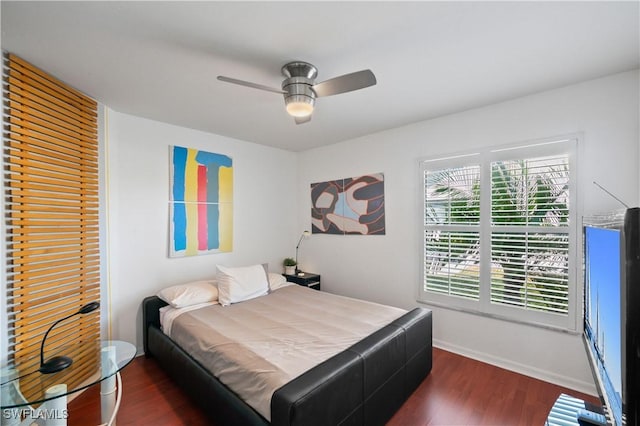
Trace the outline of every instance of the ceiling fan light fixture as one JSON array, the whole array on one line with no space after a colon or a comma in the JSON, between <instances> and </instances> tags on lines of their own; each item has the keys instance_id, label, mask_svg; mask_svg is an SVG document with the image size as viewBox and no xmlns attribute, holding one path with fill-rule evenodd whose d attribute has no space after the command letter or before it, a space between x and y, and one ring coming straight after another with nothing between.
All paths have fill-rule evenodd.
<instances>
[{"instance_id":1,"label":"ceiling fan light fixture","mask_svg":"<svg viewBox=\"0 0 640 426\"><path fill-rule=\"evenodd\" d=\"M308 123L314 110L315 101L316 97L330 96L365 88L376 84L375 75L368 69L342 75L319 83L314 82L317 75L317 69L309 63L300 61L295 61L284 65L281 70L282 74L286 77L282 83L281 90L272 87L224 76L217 76L218 80L252 88L280 94L284 96L286 110L289 115L295 118L295 124L301 124Z\"/></svg>"},{"instance_id":2,"label":"ceiling fan light fixture","mask_svg":"<svg viewBox=\"0 0 640 426\"><path fill-rule=\"evenodd\" d=\"M286 108L287 113L291 116L301 118L310 116L313 113L315 100L310 97L302 95L293 95L285 98Z\"/></svg>"}]
</instances>

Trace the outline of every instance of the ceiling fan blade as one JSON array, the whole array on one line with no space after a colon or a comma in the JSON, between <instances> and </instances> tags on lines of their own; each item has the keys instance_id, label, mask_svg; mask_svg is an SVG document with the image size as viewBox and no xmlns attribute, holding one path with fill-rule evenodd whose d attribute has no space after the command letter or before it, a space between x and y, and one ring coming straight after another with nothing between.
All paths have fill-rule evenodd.
<instances>
[{"instance_id":1,"label":"ceiling fan blade","mask_svg":"<svg viewBox=\"0 0 640 426\"><path fill-rule=\"evenodd\" d=\"M245 81L223 76L218 76L217 79L224 82L235 84L248 87L266 91L273 92L279 94L283 94L288 93L282 90L259 84Z\"/></svg>"},{"instance_id":2,"label":"ceiling fan blade","mask_svg":"<svg viewBox=\"0 0 640 426\"><path fill-rule=\"evenodd\" d=\"M318 97L335 95L351 91L365 88L376 84L376 80L375 76L371 70L364 70L336 77L317 84L312 87Z\"/></svg>"},{"instance_id":3,"label":"ceiling fan blade","mask_svg":"<svg viewBox=\"0 0 640 426\"><path fill-rule=\"evenodd\" d=\"M303 124L308 122L311 121L311 115L304 117L294 117L295 119L295 123L299 125L299 124Z\"/></svg>"}]
</instances>

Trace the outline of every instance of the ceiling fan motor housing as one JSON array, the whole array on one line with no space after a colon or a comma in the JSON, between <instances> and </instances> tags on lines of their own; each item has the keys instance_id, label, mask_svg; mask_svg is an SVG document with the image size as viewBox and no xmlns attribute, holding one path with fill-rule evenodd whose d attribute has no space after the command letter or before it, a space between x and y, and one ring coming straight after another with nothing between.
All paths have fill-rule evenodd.
<instances>
[{"instance_id":1,"label":"ceiling fan motor housing","mask_svg":"<svg viewBox=\"0 0 640 426\"><path fill-rule=\"evenodd\" d=\"M282 88L285 92L284 97L288 113L295 117L304 117L308 116L312 113L315 103L316 95L312 88L315 83L314 79L317 77L317 69L312 65L308 63L299 61L288 63L282 67L282 73L286 78L282 84Z\"/></svg>"},{"instance_id":2,"label":"ceiling fan motor housing","mask_svg":"<svg viewBox=\"0 0 640 426\"><path fill-rule=\"evenodd\" d=\"M295 61L286 64L282 67L281 71L284 76L288 78L295 77L304 77L308 79L313 80L317 77L317 68L311 64L301 61Z\"/></svg>"}]
</instances>

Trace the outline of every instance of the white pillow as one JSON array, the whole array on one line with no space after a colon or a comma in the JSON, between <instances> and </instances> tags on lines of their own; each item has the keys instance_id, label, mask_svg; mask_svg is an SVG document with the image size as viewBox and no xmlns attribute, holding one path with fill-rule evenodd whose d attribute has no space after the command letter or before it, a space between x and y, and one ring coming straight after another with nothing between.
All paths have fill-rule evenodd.
<instances>
[{"instance_id":1,"label":"white pillow","mask_svg":"<svg viewBox=\"0 0 640 426\"><path fill-rule=\"evenodd\" d=\"M219 294L219 301L222 306L227 306L233 303L237 303L267 294L269 290L269 286L266 272L262 265L254 265L251 266L231 268L222 266L217 266L218 270L217 278Z\"/></svg>"},{"instance_id":2,"label":"white pillow","mask_svg":"<svg viewBox=\"0 0 640 426\"><path fill-rule=\"evenodd\" d=\"M219 291L214 280L206 280L204 281L197 281L173 286L160 290L157 294L157 296L175 308L180 308L206 302L214 302L218 300Z\"/></svg>"},{"instance_id":3,"label":"white pillow","mask_svg":"<svg viewBox=\"0 0 640 426\"><path fill-rule=\"evenodd\" d=\"M286 286L287 282L285 277L283 275L274 273L268 273L268 276L270 291L273 291L278 289L284 286Z\"/></svg>"}]
</instances>

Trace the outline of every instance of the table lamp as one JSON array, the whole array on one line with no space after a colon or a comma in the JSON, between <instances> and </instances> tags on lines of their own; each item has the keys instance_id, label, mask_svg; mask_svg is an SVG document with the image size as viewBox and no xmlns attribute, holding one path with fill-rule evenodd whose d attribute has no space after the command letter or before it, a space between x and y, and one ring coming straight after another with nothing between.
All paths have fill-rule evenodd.
<instances>
[{"instance_id":1,"label":"table lamp","mask_svg":"<svg viewBox=\"0 0 640 426\"><path fill-rule=\"evenodd\" d=\"M296 263L295 272L297 275L300 271L300 269L298 267L298 250L301 243L304 238L310 236L310 231L306 230L302 232L302 234L296 247L296 257L295 259Z\"/></svg>"},{"instance_id":2,"label":"table lamp","mask_svg":"<svg viewBox=\"0 0 640 426\"><path fill-rule=\"evenodd\" d=\"M50 374L58 372L67 368L71 365L73 361L70 357L64 356L55 356L45 362L44 359L44 347L46 339L50 331L58 324L76 315L89 313L94 311L99 308L100 304L99 302L92 302L83 306L76 312L54 322L45 333L41 344L40 357L40 367L38 371L44 374Z\"/></svg>"}]
</instances>

